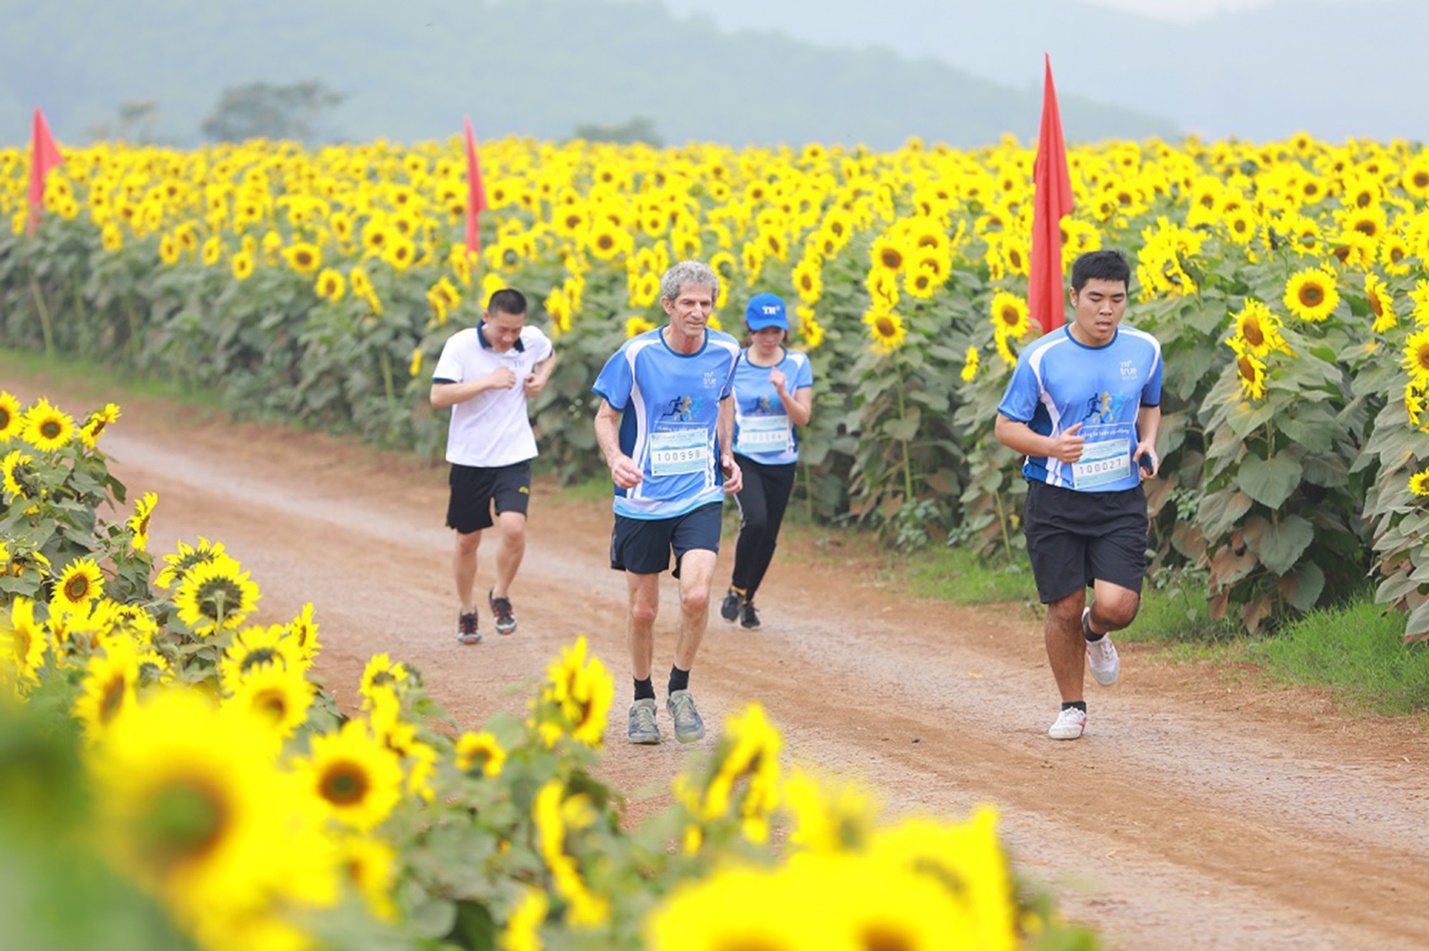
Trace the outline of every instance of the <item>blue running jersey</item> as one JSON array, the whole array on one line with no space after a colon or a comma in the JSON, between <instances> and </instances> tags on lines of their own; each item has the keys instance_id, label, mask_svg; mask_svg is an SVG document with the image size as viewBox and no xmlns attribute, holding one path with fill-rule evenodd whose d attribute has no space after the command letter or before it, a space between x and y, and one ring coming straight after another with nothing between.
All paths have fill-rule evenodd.
<instances>
[{"instance_id":1,"label":"blue running jersey","mask_svg":"<svg viewBox=\"0 0 1429 951\"><path fill-rule=\"evenodd\" d=\"M997 412L1014 421L1026 423L1036 434L1055 437L1080 421L1078 434L1086 438L1082 459L1072 465L1050 457L1027 457L1022 471L1027 478L1079 491L1106 492L1133 488L1141 482L1131 455L1140 439L1135 421L1141 406L1159 406L1161 400L1162 366L1160 343L1151 334L1121 325L1110 343L1096 349L1077 342L1063 325L1024 348Z\"/></svg>"},{"instance_id":2,"label":"blue running jersey","mask_svg":"<svg viewBox=\"0 0 1429 951\"><path fill-rule=\"evenodd\" d=\"M798 457L798 441L797 430L787 415L787 411L770 379L771 370L777 368L786 376L786 391L792 395L802 388L813 387L812 368L806 354L789 351L786 347L783 359L774 367L759 367L749 362L747 349L743 351L735 372L734 386L735 408L734 448L742 455L766 465L778 465L796 462Z\"/></svg>"},{"instance_id":3,"label":"blue running jersey","mask_svg":"<svg viewBox=\"0 0 1429 951\"><path fill-rule=\"evenodd\" d=\"M674 517L723 498L717 429L720 402L732 393L735 366L741 348L730 334L707 329L705 344L694 354L675 353L664 340L662 327L629 338L605 365L591 389L622 414L620 426L620 449L639 466L644 480L632 489L615 488L614 513L631 518L658 519Z\"/></svg>"}]
</instances>

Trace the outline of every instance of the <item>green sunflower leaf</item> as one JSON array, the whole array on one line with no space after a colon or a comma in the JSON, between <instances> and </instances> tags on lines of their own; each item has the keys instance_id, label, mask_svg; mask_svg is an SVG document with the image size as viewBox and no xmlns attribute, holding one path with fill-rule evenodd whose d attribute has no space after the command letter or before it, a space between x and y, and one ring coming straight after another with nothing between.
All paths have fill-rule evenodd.
<instances>
[{"instance_id":1,"label":"green sunflower leaf","mask_svg":"<svg viewBox=\"0 0 1429 951\"><path fill-rule=\"evenodd\" d=\"M1237 480L1242 490L1255 501L1272 509L1277 509L1301 483L1303 467L1299 460L1286 453L1282 453L1269 460L1263 460L1255 456L1248 456L1241 464Z\"/></svg>"}]
</instances>

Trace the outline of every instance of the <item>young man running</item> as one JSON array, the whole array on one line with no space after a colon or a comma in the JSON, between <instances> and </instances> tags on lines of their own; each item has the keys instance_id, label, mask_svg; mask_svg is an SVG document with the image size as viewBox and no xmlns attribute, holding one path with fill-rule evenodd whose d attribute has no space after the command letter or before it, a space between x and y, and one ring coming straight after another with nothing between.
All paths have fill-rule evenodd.
<instances>
[{"instance_id":1,"label":"young man running","mask_svg":"<svg viewBox=\"0 0 1429 951\"><path fill-rule=\"evenodd\" d=\"M733 411L731 394L739 344L731 335L707 328L719 287L719 276L701 261L682 261L661 277L662 305L670 319L667 325L630 338L606 363L592 388L603 399L594 421L595 433L615 485L611 567L626 572L628 593L627 622L635 696L629 712L628 737L633 744L660 743L653 679L654 628L659 602L659 575L669 568L672 552L681 605L666 704L677 740L690 743L704 736L704 726L689 689L690 671L708 623L710 593L720 538L723 495L741 489L741 473L732 452Z\"/></svg>"},{"instance_id":2,"label":"young man running","mask_svg":"<svg viewBox=\"0 0 1429 951\"><path fill-rule=\"evenodd\" d=\"M540 394L557 362L550 341L538 328L525 325L527 302L520 292L505 288L491 295L480 326L459 331L445 343L434 372L429 401L436 408L452 407L446 455L450 464L450 494L446 524L456 531L453 568L459 605L458 642L470 645L481 643L474 593L478 550L483 530L497 523L500 535L496 556L496 580L487 597L497 633L509 634L518 627L508 593L524 553L532 460L538 453L527 412L527 401Z\"/></svg>"},{"instance_id":3,"label":"young man running","mask_svg":"<svg viewBox=\"0 0 1429 951\"><path fill-rule=\"evenodd\" d=\"M1040 599L1048 608L1043 639L1063 704L1048 733L1052 739L1073 740L1082 736L1087 720L1083 659L1085 655L1097 682L1108 687L1119 677L1119 659L1109 633L1127 627L1136 616L1146 567L1147 511L1141 480L1156 476L1160 465L1154 449L1160 421L1162 365L1160 344L1152 335L1120 324L1127 305L1130 267L1119 251L1086 252L1073 263L1069 296L1074 319L1024 348L998 411L994 433L1001 442L1027 457L1022 471L1028 482L1024 522L1027 547ZM1094 602L1086 606L1086 587L1093 586Z\"/></svg>"}]
</instances>

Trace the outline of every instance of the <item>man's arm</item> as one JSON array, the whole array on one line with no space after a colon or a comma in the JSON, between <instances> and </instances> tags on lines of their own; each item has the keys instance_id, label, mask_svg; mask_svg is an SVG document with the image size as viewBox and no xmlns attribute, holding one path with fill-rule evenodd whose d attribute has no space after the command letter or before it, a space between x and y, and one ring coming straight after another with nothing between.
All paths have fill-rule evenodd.
<instances>
[{"instance_id":1,"label":"man's arm","mask_svg":"<svg viewBox=\"0 0 1429 951\"><path fill-rule=\"evenodd\" d=\"M469 381L440 383L432 383L429 397L432 407L439 409L451 406L468 400L490 389L510 388L516 384L515 374L508 367L500 367L489 374Z\"/></svg>"},{"instance_id":2,"label":"man's arm","mask_svg":"<svg viewBox=\"0 0 1429 951\"><path fill-rule=\"evenodd\" d=\"M1139 441L1133 457L1139 462L1143 454L1149 454L1151 459L1151 468L1149 473L1144 473L1146 477L1154 477L1159 473L1160 459L1155 450L1161 418L1160 406L1143 406L1139 408L1137 418L1137 429Z\"/></svg>"},{"instance_id":3,"label":"man's arm","mask_svg":"<svg viewBox=\"0 0 1429 951\"><path fill-rule=\"evenodd\" d=\"M610 470L613 481L618 487L628 489L640 484L643 478L641 471L632 459L621 450L619 443L619 412L610 406L607 400L603 399L594 419L594 430L598 446Z\"/></svg>"},{"instance_id":4,"label":"man's arm","mask_svg":"<svg viewBox=\"0 0 1429 951\"><path fill-rule=\"evenodd\" d=\"M734 397L732 393L720 401L716 429L716 433L720 454L720 463L724 476L724 493L730 494L739 492L742 488L742 473L733 455Z\"/></svg>"},{"instance_id":5,"label":"man's arm","mask_svg":"<svg viewBox=\"0 0 1429 951\"><path fill-rule=\"evenodd\" d=\"M1077 462L1082 454L1085 438L1076 434L1082 424L1078 422L1054 438L1038 434L1026 423L1015 421L999 412L995 422L995 437L1002 443L1017 452L1026 456L1055 458L1067 463Z\"/></svg>"}]
</instances>

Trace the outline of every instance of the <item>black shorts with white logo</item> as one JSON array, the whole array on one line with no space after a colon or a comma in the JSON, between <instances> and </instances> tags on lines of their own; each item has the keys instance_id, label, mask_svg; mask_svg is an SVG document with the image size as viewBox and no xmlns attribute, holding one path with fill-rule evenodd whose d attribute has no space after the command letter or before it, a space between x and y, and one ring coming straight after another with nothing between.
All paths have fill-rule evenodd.
<instances>
[{"instance_id":1,"label":"black shorts with white logo","mask_svg":"<svg viewBox=\"0 0 1429 951\"><path fill-rule=\"evenodd\" d=\"M1082 492L1033 480L1028 480L1024 526L1030 561L1041 602L1051 604L1100 579L1139 593L1147 570L1146 551L1149 523L1145 493L1141 486L1113 492Z\"/></svg>"},{"instance_id":2,"label":"black shorts with white logo","mask_svg":"<svg viewBox=\"0 0 1429 951\"><path fill-rule=\"evenodd\" d=\"M663 519L640 519L616 515L611 540L610 559L612 568L636 574L657 574L669 569L672 550L675 564L672 576L678 578L680 573L680 560L687 551L698 549L718 552L721 533L723 501L706 504L681 515Z\"/></svg>"},{"instance_id":3,"label":"black shorts with white logo","mask_svg":"<svg viewBox=\"0 0 1429 951\"><path fill-rule=\"evenodd\" d=\"M450 494L446 525L462 534L468 534L494 525L492 513L493 501L497 515L507 512L527 513L531 482L531 461L527 460L500 467L475 467L453 464L449 477Z\"/></svg>"}]
</instances>

